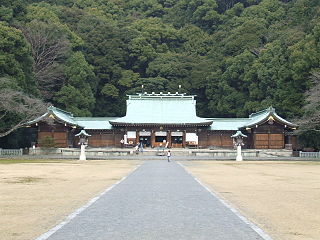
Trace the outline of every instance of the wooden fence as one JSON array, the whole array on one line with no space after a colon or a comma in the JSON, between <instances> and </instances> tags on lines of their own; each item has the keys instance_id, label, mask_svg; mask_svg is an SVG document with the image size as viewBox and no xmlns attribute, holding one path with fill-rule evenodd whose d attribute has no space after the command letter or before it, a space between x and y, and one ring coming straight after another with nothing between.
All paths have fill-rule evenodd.
<instances>
[{"instance_id":1,"label":"wooden fence","mask_svg":"<svg viewBox=\"0 0 320 240\"><path fill-rule=\"evenodd\" d=\"M299 153L299 157L306 158L320 158L320 152L304 152L300 151Z\"/></svg>"},{"instance_id":2,"label":"wooden fence","mask_svg":"<svg viewBox=\"0 0 320 240\"><path fill-rule=\"evenodd\" d=\"M1 149L0 147L0 156L22 156L23 154L23 149Z\"/></svg>"}]
</instances>

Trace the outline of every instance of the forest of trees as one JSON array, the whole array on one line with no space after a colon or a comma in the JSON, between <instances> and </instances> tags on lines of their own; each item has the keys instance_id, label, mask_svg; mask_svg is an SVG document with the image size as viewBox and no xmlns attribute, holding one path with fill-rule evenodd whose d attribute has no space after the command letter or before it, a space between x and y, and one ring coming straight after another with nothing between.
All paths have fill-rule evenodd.
<instances>
[{"instance_id":1,"label":"forest of trees","mask_svg":"<svg viewBox=\"0 0 320 240\"><path fill-rule=\"evenodd\" d=\"M0 138L3 146L12 147L24 143L26 134L21 131L10 131L20 127L22 122L42 112L49 103L71 112L77 116L124 116L126 95L141 92L141 85L145 85L143 91L152 92L181 92L197 96L197 114L202 117L247 117L249 113L263 109L272 105L281 116L300 124L299 136L302 143L306 146L320 148L320 4L318 0L103 0L0 0Z\"/></svg>"}]
</instances>

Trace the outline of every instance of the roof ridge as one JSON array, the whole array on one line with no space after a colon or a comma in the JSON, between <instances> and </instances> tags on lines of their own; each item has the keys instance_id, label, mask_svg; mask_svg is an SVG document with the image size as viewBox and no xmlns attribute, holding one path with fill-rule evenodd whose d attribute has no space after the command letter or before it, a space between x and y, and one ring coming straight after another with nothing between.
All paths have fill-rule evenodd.
<instances>
[{"instance_id":1,"label":"roof ridge","mask_svg":"<svg viewBox=\"0 0 320 240\"><path fill-rule=\"evenodd\" d=\"M63 113L68 115L72 117L73 118L74 117L72 113L70 112L68 112L59 108L55 107L52 105L48 107L48 110L56 110Z\"/></svg>"},{"instance_id":2,"label":"roof ridge","mask_svg":"<svg viewBox=\"0 0 320 240\"><path fill-rule=\"evenodd\" d=\"M267 108L254 113L251 113L249 116L249 118L252 118L267 112L275 112L275 109L271 106Z\"/></svg>"}]
</instances>

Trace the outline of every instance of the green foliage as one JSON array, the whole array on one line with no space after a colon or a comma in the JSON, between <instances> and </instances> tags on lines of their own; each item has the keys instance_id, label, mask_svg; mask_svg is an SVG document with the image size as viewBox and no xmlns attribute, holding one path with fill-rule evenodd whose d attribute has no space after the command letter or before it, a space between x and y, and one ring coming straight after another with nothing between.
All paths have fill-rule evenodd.
<instances>
[{"instance_id":1,"label":"green foliage","mask_svg":"<svg viewBox=\"0 0 320 240\"><path fill-rule=\"evenodd\" d=\"M102 88L101 92L104 96L105 95L109 97L116 98L119 96L119 90L113 85L109 83L107 84Z\"/></svg>"},{"instance_id":2,"label":"green foliage","mask_svg":"<svg viewBox=\"0 0 320 240\"><path fill-rule=\"evenodd\" d=\"M93 66L90 65L86 60L82 52L74 52L66 62L65 73L67 80L65 81L69 84L81 89L90 86L93 91L95 91L97 87L97 80L93 71Z\"/></svg>"},{"instance_id":3,"label":"green foliage","mask_svg":"<svg viewBox=\"0 0 320 240\"><path fill-rule=\"evenodd\" d=\"M84 55L80 52L75 52L66 62L65 72L66 78L66 83L55 96L55 100L59 105L62 108L79 116L91 116L95 101L94 95L97 85L96 79L95 75L93 71L93 67L86 62Z\"/></svg>"},{"instance_id":4,"label":"green foliage","mask_svg":"<svg viewBox=\"0 0 320 240\"><path fill-rule=\"evenodd\" d=\"M21 31L15 28L8 26L0 21L0 77L8 76L15 80L18 86L22 89L28 93L32 94L36 94L37 90L35 85L34 78L32 70L33 61L31 56L31 52L28 46L26 41L23 36Z\"/></svg>"},{"instance_id":5,"label":"green foliage","mask_svg":"<svg viewBox=\"0 0 320 240\"><path fill-rule=\"evenodd\" d=\"M118 82L118 83L120 86L129 88L133 86L138 80L140 76L139 74L134 72L131 70L123 70L121 73L121 77Z\"/></svg>"},{"instance_id":6,"label":"green foliage","mask_svg":"<svg viewBox=\"0 0 320 240\"><path fill-rule=\"evenodd\" d=\"M92 115L90 110L92 109L95 101L90 86L81 89L71 85L66 85L61 88L61 89L56 95L55 99L59 106L69 112L71 112L77 116L90 116Z\"/></svg>"},{"instance_id":7,"label":"green foliage","mask_svg":"<svg viewBox=\"0 0 320 240\"><path fill-rule=\"evenodd\" d=\"M14 9L3 6L0 6L0 21L4 21L9 22L12 20L13 16L13 10Z\"/></svg>"},{"instance_id":8,"label":"green foliage","mask_svg":"<svg viewBox=\"0 0 320 240\"><path fill-rule=\"evenodd\" d=\"M43 138L39 141L39 145L43 148L48 150L56 147L56 144L54 138L49 136L47 136Z\"/></svg>"},{"instance_id":9,"label":"green foliage","mask_svg":"<svg viewBox=\"0 0 320 240\"><path fill-rule=\"evenodd\" d=\"M305 109L309 101L307 93L312 89L312 79L317 78L320 59L320 27L319 22L320 4L318 0L150 0L117 1L95 0L55 0L41 1L3 0L0 9L0 77L9 77L5 84L11 89L36 94L60 107L80 116L121 116L125 114L125 106L126 94L134 94L141 91L154 92L174 92L178 91L197 95L198 103L197 109L200 116L207 117L245 117L250 113L273 105L284 118L306 118L317 110L313 108ZM49 70L37 53L39 49L50 50L58 45L63 48L53 59ZM38 49L33 41L37 35L49 40ZM14 26L19 26L23 33L19 30Z\"/></svg>"},{"instance_id":10,"label":"green foliage","mask_svg":"<svg viewBox=\"0 0 320 240\"><path fill-rule=\"evenodd\" d=\"M320 133L319 131L311 130L310 131L306 131L302 133L298 136L299 143L300 143L302 148L312 148L317 151L320 151Z\"/></svg>"}]
</instances>

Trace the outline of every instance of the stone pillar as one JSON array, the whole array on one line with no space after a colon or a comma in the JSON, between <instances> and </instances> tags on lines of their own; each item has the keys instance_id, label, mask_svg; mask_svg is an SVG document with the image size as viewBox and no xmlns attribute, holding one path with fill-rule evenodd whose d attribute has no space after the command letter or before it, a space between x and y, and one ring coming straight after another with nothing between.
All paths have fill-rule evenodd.
<instances>
[{"instance_id":1,"label":"stone pillar","mask_svg":"<svg viewBox=\"0 0 320 240\"><path fill-rule=\"evenodd\" d=\"M236 161L242 161L243 160L241 152L241 144L237 145L237 152Z\"/></svg>"},{"instance_id":2,"label":"stone pillar","mask_svg":"<svg viewBox=\"0 0 320 240\"><path fill-rule=\"evenodd\" d=\"M85 149L85 145L83 144L81 144L81 147L79 160L82 161L86 161Z\"/></svg>"}]
</instances>

